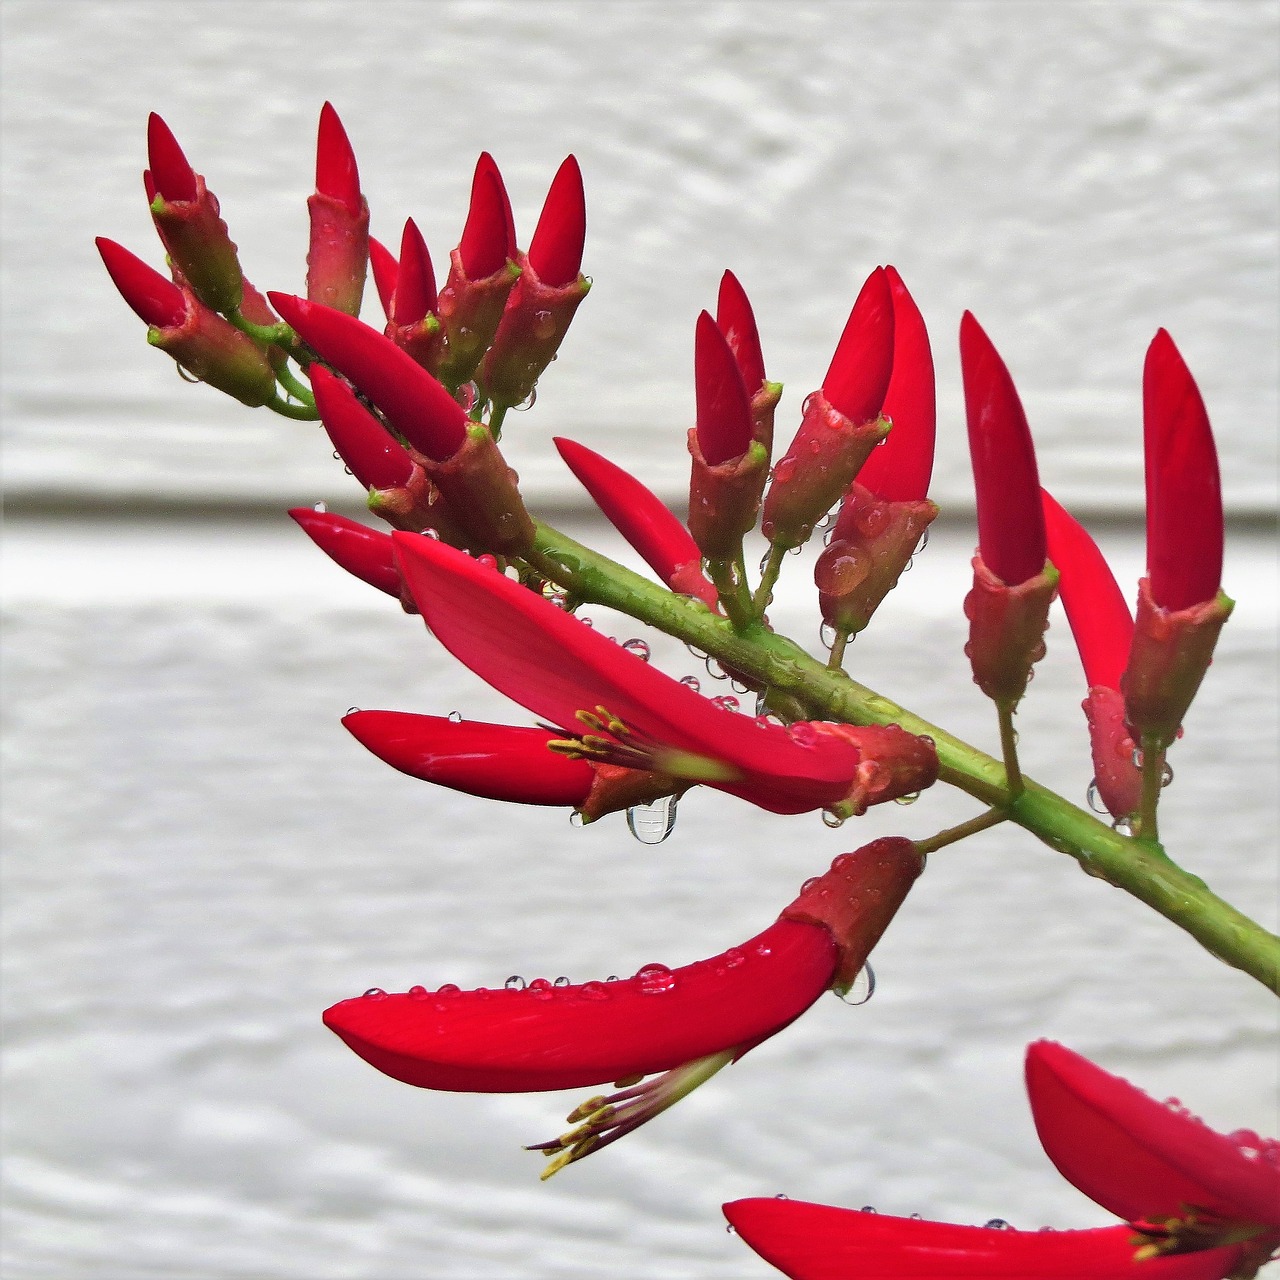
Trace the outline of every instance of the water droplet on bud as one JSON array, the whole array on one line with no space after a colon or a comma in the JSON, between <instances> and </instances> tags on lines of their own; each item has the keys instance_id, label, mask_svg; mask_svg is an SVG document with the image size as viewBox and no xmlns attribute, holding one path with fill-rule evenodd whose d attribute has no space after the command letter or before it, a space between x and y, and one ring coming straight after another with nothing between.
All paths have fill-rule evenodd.
<instances>
[{"instance_id":1,"label":"water droplet on bud","mask_svg":"<svg viewBox=\"0 0 1280 1280\"><path fill-rule=\"evenodd\" d=\"M848 992L838 997L846 1004L852 1006L858 1006L866 1003L873 997L876 987L876 980L874 972L869 963L864 965L856 976Z\"/></svg>"},{"instance_id":2,"label":"water droplet on bud","mask_svg":"<svg viewBox=\"0 0 1280 1280\"><path fill-rule=\"evenodd\" d=\"M524 990L527 985L524 978L518 974L513 974L506 979L504 983L504 988L510 990Z\"/></svg>"},{"instance_id":3,"label":"water droplet on bud","mask_svg":"<svg viewBox=\"0 0 1280 1280\"><path fill-rule=\"evenodd\" d=\"M651 650L649 645L644 639L635 638L626 640L622 645L623 650L646 662L650 660Z\"/></svg>"},{"instance_id":4,"label":"water droplet on bud","mask_svg":"<svg viewBox=\"0 0 1280 1280\"><path fill-rule=\"evenodd\" d=\"M677 804L675 796L666 796L644 805L631 806L627 811L627 825L633 837L641 843L650 846L660 844L670 836L675 824L677 812Z\"/></svg>"}]
</instances>

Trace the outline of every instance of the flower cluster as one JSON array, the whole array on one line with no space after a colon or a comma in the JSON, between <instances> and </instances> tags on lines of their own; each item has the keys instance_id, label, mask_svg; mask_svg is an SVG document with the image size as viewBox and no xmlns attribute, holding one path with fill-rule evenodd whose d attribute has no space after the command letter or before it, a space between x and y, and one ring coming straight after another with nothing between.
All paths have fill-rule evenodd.
<instances>
[{"instance_id":1,"label":"flower cluster","mask_svg":"<svg viewBox=\"0 0 1280 1280\"><path fill-rule=\"evenodd\" d=\"M640 481L580 442L556 439L561 459L657 578L657 585L568 540L530 514L499 443L508 411L531 401L590 286L581 272L586 220L581 171L571 155L555 174L527 250L521 250L503 177L487 152L477 161L466 220L441 286L416 222L405 221L397 255L373 236L353 153L337 114L326 104L320 118L305 297L259 292L245 280L216 200L159 117L150 118L145 190L170 270L166 277L111 241L97 242L110 277L158 346L191 375L249 405L320 423L388 532L318 508L289 513L328 557L420 617L443 648L538 721L503 726L396 710L352 710L342 723L369 751L405 774L487 799L567 808L588 823L614 813L668 815L693 787L710 787L777 815L819 812L832 827L887 800L910 801L941 778L985 801L986 813L924 841L882 837L837 858L761 933L702 962L584 984L513 979L502 988L375 990L334 1004L323 1020L356 1054L387 1075L422 1088L478 1093L612 1087L573 1110L568 1133L530 1148L548 1155L547 1175L627 1134L796 1019L826 990L847 995L934 850L1011 820L1145 900L1152 853L1183 898L1173 918L1256 975L1271 962L1264 943L1220 922L1220 904L1157 845L1156 814L1166 761L1231 606L1220 590L1223 520L1212 434L1197 388L1167 332L1155 335L1144 372L1148 563L1134 618L1090 536L1040 487L1031 435L1012 378L990 339L967 312L959 333L978 528L966 655L999 723L1002 758L994 760L847 678L843 658L921 546L939 509L928 499L936 424L933 355L922 315L896 269L877 266L859 290L820 386L803 399L792 442L774 459L781 383L770 381L752 305L731 271L693 327L694 401L687 519L680 519ZM739 1234L789 1275L1251 1275L1280 1240L1276 1146L1245 1134L1223 1139L1053 1044L1030 1048L1027 1081L1044 1147L1066 1176L1130 1226L1050 1235L946 1226L780 1201L741 1201L725 1208ZM1118 824L1113 831L1022 777L1012 725L1060 591L1085 671L1096 795ZM713 657L755 703L754 714L657 670L642 639L616 644L579 614L588 603L609 604ZM787 555L826 529L813 569L827 661L773 631L767 612ZM359 319L370 272L386 324ZM751 540L764 543L758 574L747 570Z\"/></svg>"}]
</instances>

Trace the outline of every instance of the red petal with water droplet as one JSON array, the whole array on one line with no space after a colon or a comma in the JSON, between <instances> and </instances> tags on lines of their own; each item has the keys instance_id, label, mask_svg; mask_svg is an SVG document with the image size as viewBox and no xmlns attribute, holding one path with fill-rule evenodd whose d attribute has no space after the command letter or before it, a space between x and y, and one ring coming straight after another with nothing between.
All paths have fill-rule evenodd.
<instances>
[{"instance_id":1,"label":"red petal with water droplet","mask_svg":"<svg viewBox=\"0 0 1280 1280\"><path fill-rule=\"evenodd\" d=\"M836 960L836 944L823 926L781 920L734 951L673 970L661 968L622 981L530 989L433 993L421 999L407 993L346 999L325 1012L324 1021L362 1058L392 1077L420 1087L463 1092L525 1092L594 1086L631 1076L668 1070L712 1053L751 1046L782 1029L807 1008L829 985Z\"/></svg>"},{"instance_id":2,"label":"red petal with water droplet","mask_svg":"<svg viewBox=\"0 0 1280 1280\"><path fill-rule=\"evenodd\" d=\"M1280 1147L1272 1141L1263 1151L1250 1153L1232 1137L1218 1133L1199 1120L1158 1101L1058 1043L1040 1041L1027 1048L1026 1083L1037 1131L1047 1155L1070 1182L1098 1203L1124 1219L1157 1221L1184 1215L1187 1204L1218 1215L1229 1221L1280 1227Z\"/></svg>"},{"instance_id":3,"label":"red petal with water droplet","mask_svg":"<svg viewBox=\"0 0 1280 1280\"><path fill-rule=\"evenodd\" d=\"M1018 1280L1201 1280L1220 1280L1232 1269L1241 1251L1234 1247L1135 1262L1132 1228L1125 1226L1079 1231L1024 1231L960 1225L884 1215L784 1199L743 1199L723 1205L725 1216L748 1245L792 1280L890 1280L900 1277L940 1280L955 1278Z\"/></svg>"},{"instance_id":4,"label":"red petal with water droplet","mask_svg":"<svg viewBox=\"0 0 1280 1280\"><path fill-rule=\"evenodd\" d=\"M725 710L647 664L533 592L454 549L414 534L396 533L395 538L403 576L430 628L450 652L494 687L544 718L573 732L581 728L576 712L603 706L651 742L719 765L720 774L699 779L775 812L802 812L836 803L848 790L862 755L857 749L834 734L816 734L812 746L800 745L784 727ZM671 773L667 762L651 766Z\"/></svg>"}]
</instances>

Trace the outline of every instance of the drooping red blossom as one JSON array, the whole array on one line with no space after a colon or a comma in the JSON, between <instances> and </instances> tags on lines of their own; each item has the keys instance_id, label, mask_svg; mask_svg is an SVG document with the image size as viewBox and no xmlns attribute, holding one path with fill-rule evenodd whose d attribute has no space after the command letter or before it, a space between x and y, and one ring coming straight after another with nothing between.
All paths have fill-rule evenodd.
<instances>
[{"instance_id":1,"label":"drooping red blossom","mask_svg":"<svg viewBox=\"0 0 1280 1280\"><path fill-rule=\"evenodd\" d=\"M719 706L657 670L534 593L483 564L431 540L402 533L396 536L402 574L432 631L451 653L494 687L570 734L576 749L616 764L653 770L730 792L773 812L792 813L828 807L860 813L867 805L928 786L936 775L936 756L927 742L892 726L864 728L822 723L785 726L743 716Z\"/></svg>"},{"instance_id":2,"label":"drooping red blossom","mask_svg":"<svg viewBox=\"0 0 1280 1280\"><path fill-rule=\"evenodd\" d=\"M1280 1231L1280 1143L1243 1131L1227 1135L1214 1131L1175 1102L1160 1102L1058 1043L1043 1041L1030 1045L1026 1060L1026 1084L1039 1139L1050 1159L1070 1182L1100 1205L1128 1221L1161 1224L1186 1218L1189 1210L1200 1217Z\"/></svg>"},{"instance_id":3,"label":"drooping red blossom","mask_svg":"<svg viewBox=\"0 0 1280 1280\"><path fill-rule=\"evenodd\" d=\"M426 243L416 224L411 217L406 222L403 230L391 318L398 325L406 326L418 323L437 309L437 293L434 272Z\"/></svg>"},{"instance_id":4,"label":"drooping red blossom","mask_svg":"<svg viewBox=\"0 0 1280 1280\"><path fill-rule=\"evenodd\" d=\"M1033 444L1021 402L1004 362L972 314L966 311L960 325L960 346L970 450L975 483L980 554L987 567L1010 588L1043 571L1046 555L1039 483Z\"/></svg>"},{"instance_id":5,"label":"drooping red blossom","mask_svg":"<svg viewBox=\"0 0 1280 1280\"><path fill-rule=\"evenodd\" d=\"M936 393L933 357L923 317L895 267L883 268L893 301L893 353L891 374L880 412L893 423L888 437L874 449L858 473L857 482L879 498L893 502L917 502L927 497L933 467L936 427Z\"/></svg>"},{"instance_id":6,"label":"drooping red blossom","mask_svg":"<svg viewBox=\"0 0 1280 1280\"><path fill-rule=\"evenodd\" d=\"M876 268L864 282L839 339L821 389L832 406L855 423L870 421L879 415L891 377L894 355L894 305L889 281L884 268Z\"/></svg>"},{"instance_id":7,"label":"drooping red blossom","mask_svg":"<svg viewBox=\"0 0 1280 1280\"><path fill-rule=\"evenodd\" d=\"M1170 335L1162 327L1148 347L1143 374L1144 436L1147 513L1147 571L1155 604L1174 612L1213 599L1220 589L1224 542L1223 511L1217 456L1208 416L1199 390Z\"/></svg>"},{"instance_id":8,"label":"drooping red blossom","mask_svg":"<svg viewBox=\"0 0 1280 1280\"><path fill-rule=\"evenodd\" d=\"M715 323L727 342L737 363L748 397L753 397L765 383L765 369L760 340L754 314L744 289L732 271L726 270L722 276L719 288Z\"/></svg>"},{"instance_id":9,"label":"drooping red blossom","mask_svg":"<svg viewBox=\"0 0 1280 1280\"><path fill-rule=\"evenodd\" d=\"M1231 1247L1171 1257L1136 1261L1132 1229L1124 1226L1087 1230L1029 1231L943 1223L771 1197L739 1200L723 1205L724 1214L738 1235L762 1258L792 1280L894 1280L911 1277L921 1280L1144 1280L1221 1280L1233 1270L1241 1251Z\"/></svg>"},{"instance_id":10,"label":"drooping red blossom","mask_svg":"<svg viewBox=\"0 0 1280 1280\"><path fill-rule=\"evenodd\" d=\"M134 312L149 326L168 328L181 325L187 317L187 303L182 290L168 278L156 271L118 243L104 237L97 237L95 242L109 275L122 297Z\"/></svg>"},{"instance_id":11,"label":"drooping red blossom","mask_svg":"<svg viewBox=\"0 0 1280 1280\"><path fill-rule=\"evenodd\" d=\"M320 549L346 571L379 590L398 599L403 596L403 584L394 559L391 535L368 527L346 517L305 507L290 509L288 513Z\"/></svg>"},{"instance_id":12,"label":"drooping red blossom","mask_svg":"<svg viewBox=\"0 0 1280 1280\"><path fill-rule=\"evenodd\" d=\"M607 518L671 590L696 597L714 608L718 593L702 571L699 549L684 525L657 496L632 475L589 448L567 438L557 437L553 441L561 456Z\"/></svg>"},{"instance_id":13,"label":"drooping red blossom","mask_svg":"<svg viewBox=\"0 0 1280 1280\"><path fill-rule=\"evenodd\" d=\"M728 341L708 312L704 310L699 315L695 331L695 356L696 432L703 459L712 468L741 456L752 442L752 430L749 397L737 359Z\"/></svg>"},{"instance_id":14,"label":"drooping red blossom","mask_svg":"<svg viewBox=\"0 0 1280 1280\"><path fill-rule=\"evenodd\" d=\"M281 316L322 359L342 373L381 410L392 427L427 457L440 461L453 457L466 439L466 414L440 383L380 333L341 311L285 294L271 292L267 295Z\"/></svg>"},{"instance_id":15,"label":"drooping red blossom","mask_svg":"<svg viewBox=\"0 0 1280 1280\"><path fill-rule=\"evenodd\" d=\"M314 365L310 371L312 387L321 421L335 448L357 481L366 489L393 489L409 484L413 468L412 458L378 420L365 409L347 383L320 365Z\"/></svg>"},{"instance_id":16,"label":"drooping red blossom","mask_svg":"<svg viewBox=\"0 0 1280 1280\"><path fill-rule=\"evenodd\" d=\"M570 154L562 163L552 181L527 253L528 262L542 282L554 288L572 283L579 275L585 241L586 223L585 197L581 172L576 158Z\"/></svg>"},{"instance_id":17,"label":"drooping red blossom","mask_svg":"<svg viewBox=\"0 0 1280 1280\"><path fill-rule=\"evenodd\" d=\"M383 243L370 236L369 241L369 251L370 267L384 315L390 320L399 267L397 259Z\"/></svg>"},{"instance_id":18,"label":"drooping red blossom","mask_svg":"<svg viewBox=\"0 0 1280 1280\"><path fill-rule=\"evenodd\" d=\"M924 862L911 841L892 837L836 859L828 873L809 881L776 923L750 940L715 957L673 969L661 964L644 965L631 979L558 985L540 979L518 989L461 991L449 985L432 992L420 987L396 996L376 990L326 1010L325 1021L356 1053L389 1076L420 1087L467 1092L530 1092L632 1081L611 1098L594 1098L570 1114L581 1128L534 1148L554 1157L548 1173L612 1142L647 1121L715 1073L788 1025L829 988L846 989L901 905ZM637 1079L658 1073L658 1079L635 1085Z\"/></svg>"}]
</instances>

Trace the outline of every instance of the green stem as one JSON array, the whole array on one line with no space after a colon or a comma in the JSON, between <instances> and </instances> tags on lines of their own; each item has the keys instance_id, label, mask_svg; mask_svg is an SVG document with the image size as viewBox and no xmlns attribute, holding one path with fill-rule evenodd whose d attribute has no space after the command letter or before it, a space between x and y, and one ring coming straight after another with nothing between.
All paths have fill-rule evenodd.
<instances>
[{"instance_id":1,"label":"green stem","mask_svg":"<svg viewBox=\"0 0 1280 1280\"><path fill-rule=\"evenodd\" d=\"M1024 782L1018 759L1017 748L1018 736L1013 724L1014 704L999 702L997 706L1002 754L1006 774L1008 791L1011 798L1016 798L1024 789Z\"/></svg>"},{"instance_id":2,"label":"green stem","mask_svg":"<svg viewBox=\"0 0 1280 1280\"><path fill-rule=\"evenodd\" d=\"M267 402L265 407L282 416L297 420L314 421L318 420L319 415L314 406L303 404L294 404L277 395Z\"/></svg>"},{"instance_id":3,"label":"green stem","mask_svg":"<svg viewBox=\"0 0 1280 1280\"><path fill-rule=\"evenodd\" d=\"M734 560L707 560L706 567L726 615L738 630L742 630L752 622L752 601L747 588L745 578L736 572Z\"/></svg>"},{"instance_id":4,"label":"green stem","mask_svg":"<svg viewBox=\"0 0 1280 1280\"><path fill-rule=\"evenodd\" d=\"M1143 841L1159 848L1158 837L1157 812L1163 777L1165 753L1158 739L1153 736L1144 736L1141 741L1142 761L1142 778L1140 807L1136 835Z\"/></svg>"},{"instance_id":5,"label":"green stem","mask_svg":"<svg viewBox=\"0 0 1280 1280\"><path fill-rule=\"evenodd\" d=\"M314 394L308 386L295 377L288 367L282 362L281 367L276 370L277 379L291 397L303 405L314 408L315 404Z\"/></svg>"},{"instance_id":6,"label":"green stem","mask_svg":"<svg viewBox=\"0 0 1280 1280\"><path fill-rule=\"evenodd\" d=\"M756 618L762 618L779 575L782 563L787 550L775 544L771 544L760 582L752 601L752 612Z\"/></svg>"},{"instance_id":7,"label":"green stem","mask_svg":"<svg viewBox=\"0 0 1280 1280\"><path fill-rule=\"evenodd\" d=\"M965 822L944 830L925 840L915 842L918 850L923 854L933 852L1007 820L1008 814L999 809L993 808L980 815Z\"/></svg>"},{"instance_id":8,"label":"green stem","mask_svg":"<svg viewBox=\"0 0 1280 1280\"><path fill-rule=\"evenodd\" d=\"M297 340L296 335L291 327L282 321L271 325L260 325L246 319L238 309L226 313L226 317L231 324L264 345L277 345L291 350Z\"/></svg>"},{"instance_id":9,"label":"green stem","mask_svg":"<svg viewBox=\"0 0 1280 1280\"><path fill-rule=\"evenodd\" d=\"M831 671L791 641L756 623L741 632L699 602L672 593L540 523L526 559L550 579L569 587L582 600L615 608L717 658L763 688L787 697L813 718L857 724L894 724L934 740L940 763L940 779L1004 813L1051 848L1074 858L1086 872L1130 893L1185 930L1219 959L1249 974L1280 995L1280 939L1218 897L1202 881L1144 843L1121 835L1088 813L1028 778L1021 793L1012 796L1003 764L839 671Z\"/></svg>"},{"instance_id":10,"label":"green stem","mask_svg":"<svg viewBox=\"0 0 1280 1280\"><path fill-rule=\"evenodd\" d=\"M830 650L827 666L829 670L842 670L843 659L846 648L850 638L849 632L837 631Z\"/></svg>"}]
</instances>

